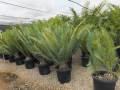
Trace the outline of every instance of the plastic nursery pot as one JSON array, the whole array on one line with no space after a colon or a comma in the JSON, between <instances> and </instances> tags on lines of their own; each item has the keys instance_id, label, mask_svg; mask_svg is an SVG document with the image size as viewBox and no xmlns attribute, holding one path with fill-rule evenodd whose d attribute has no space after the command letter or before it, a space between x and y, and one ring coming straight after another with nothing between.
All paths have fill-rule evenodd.
<instances>
[{"instance_id":1,"label":"plastic nursery pot","mask_svg":"<svg viewBox=\"0 0 120 90\"><path fill-rule=\"evenodd\" d=\"M41 62L39 61L34 57L32 57L32 58L34 62L35 63L39 64Z\"/></svg>"},{"instance_id":2,"label":"plastic nursery pot","mask_svg":"<svg viewBox=\"0 0 120 90\"><path fill-rule=\"evenodd\" d=\"M18 57L20 58L15 58L16 65L20 65L24 64L24 61L22 57Z\"/></svg>"},{"instance_id":3,"label":"plastic nursery pot","mask_svg":"<svg viewBox=\"0 0 120 90\"><path fill-rule=\"evenodd\" d=\"M54 65L54 62L49 60L45 60L47 59L43 60L51 66Z\"/></svg>"},{"instance_id":4,"label":"plastic nursery pot","mask_svg":"<svg viewBox=\"0 0 120 90\"><path fill-rule=\"evenodd\" d=\"M8 56L9 60L10 63L15 62L14 56Z\"/></svg>"},{"instance_id":5,"label":"plastic nursery pot","mask_svg":"<svg viewBox=\"0 0 120 90\"><path fill-rule=\"evenodd\" d=\"M120 48L116 50L117 52L118 57L120 58Z\"/></svg>"},{"instance_id":6,"label":"plastic nursery pot","mask_svg":"<svg viewBox=\"0 0 120 90\"><path fill-rule=\"evenodd\" d=\"M71 66L69 69L65 70L60 70L58 65L57 67L56 65L56 69L57 75L58 80L61 84L70 82L71 78Z\"/></svg>"},{"instance_id":7,"label":"plastic nursery pot","mask_svg":"<svg viewBox=\"0 0 120 90\"><path fill-rule=\"evenodd\" d=\"M24 55L20 55L21 59L23 59L24 61L25 57Z\"/></svg>"},{"instance_id":8,"label":"plastic nursery pot","mask_svg":"<svg viewBox=\"0 0 120 90\"><path fill-rule=\"evenodd\" d=\"M26 69L31 69L35 67L34 60L32 59L30 60L24 60L25 65Z\"/></svg>"},{"instance_id":9,"label":"plastic nursery pot","mask_svg":"<svg viewBox=\"0 0 120 90\"><path fill-rule=\"evenodd\" d=\"M2 53L1 55L0 53L0 59L4 58L3 57Z\"/></svg>"},{"instance_id":10,"label":"plastic nursery pot","mask_svg":"<svg viewBox=\"0 0 120 90\"><path fill-rule=\"evenodd\" d=\"M115 72L119 69L119 65L117 64L120 64L120 61L118 61L118 62L115 66L112 71Z\"/></svg>"},{"instance_id":11,"label":"plastic nursery pot","mask_svg":"<svg viewBox=\"0 0 120 90\"><path fill-rule=\"evenodd\" d=\"M94 90L115 90L115 86L117 81L118 81L118 77L116 76L117 77L113 80L102 80L98 78L97 78L95 74L92 74L94 86ZM107 72L105 71L99 71L100 76L101 75L103 75Z\"/></svg>"},{"instance_id":12,"label":"plastic nursery pot","mask_svg":"<svg viewBox=\"0 0 120 90\"><path fill-rule=\"evenodd\" d=\"M85 56L85 54L82 50L82 56Z\"/></svg>"},{"instance_id":13,"label":"plastic nursery pot","mask_svg":"<svg viewBox=\"0 0 120 90\"><path fill-rule=\"evenodd\" d=\"M88 53L86 53L82 51L82 55L83 57L87 55L90 55L89 51Z\"/></svg>"},{"instance_id":14,"label":"plastic nursery pot","mask_svg":"<svg viewBox=\"0 0 120 90\"><path fill-rule=\"evenodd\" d=\"M72 56L67 63L68 67L72 67Z\"/></svg>"},{"instance_id":15,"label":"plastic nursery pot","mask_svg":"<svg viewBox=\"0 0 120 90\"><path fill-rule=\"evenodd\" d=\"M8 55L4 55L4 59L7 60L9 60Z\"/></svg>"},{"instance_id":16,"label":"plastic nursery pot","mask_svg":"<svg viewBox=\"0 0 120 90\"><path fill-rule=\"evenodd\" d=\"M38 64L39 74L44 75L46 75L50 73L50 67L49 63L45 63L47 64Z\"/></svg>"},{"instance_id":17,"label":"plastic nursery pot","mask_svg":"<svg viewBox=\"0 0 120 90\"><path fill-rule=\"evenodd\" d=\"M86 56L81 55L82 62L82 66L87 67L87 65L89 62L89 57L84 57Z\"/></svg>"}]
</instances>

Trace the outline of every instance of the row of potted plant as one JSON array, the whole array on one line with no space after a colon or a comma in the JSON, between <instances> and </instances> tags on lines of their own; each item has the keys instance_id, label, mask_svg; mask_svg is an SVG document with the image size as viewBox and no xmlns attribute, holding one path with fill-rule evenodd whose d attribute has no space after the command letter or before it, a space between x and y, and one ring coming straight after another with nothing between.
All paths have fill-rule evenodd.
<instances>
[{"instance_id":1,"label":"row of potted plant","mask_svg":"<svg viewBox=\"0 0 120 90\"><path fill-rule=\"evenodd\" d=\"M43 21L33 22L32 24L28 25L17 25L10 28L12 29L7 30L1 34L0 45L0 53L3 54L7 54L15 57L16 64L21 63L21 64L25 63L27 69L28 68L29 69L34 67L33 61L33 57L37 59L39 64L39 71L41 75L45 75L50 73L50 64L47 63L51 63L56 65L56 69L58 80L61 83L65 83L70 81L71 79L71 75L72 65L69 63L72 62L72 56L80 47L83 52L81 57L88 62L89 60L89 65L82 63L83 66L88 66L92 71L92 75L94 83L94 90L114 90L116 81L119 80L117 76L120 69L119 68L118 58L120 45L118 42L119 42L119 27L114 24L115 20L112 25L112 20L112 16L109 16L108 20L110 20L111 20L111 23L107 20L109 27L105 24L103 25L99 23L98 22L102 19L98 19L101 18L106 17L106 16L105 12L112 14L116 9L113 8L112 10L108 12L106 11L99 15L99 14L95 13L99 11L93 12L90 16L89 13L86 19L86 17L82 17L82 18L87 20L81 22L79 25L71 25L72 21L73 20L69 21L71 19L66 19L58 16L47 21ZM88 17L91 17L93 14L98 21L97 22L91 21L93 20ZM117 71L113 73L113 69L116 65L118 66ZM31 66L27 66L26 62L27 63L30 63L31 61ZM99 7L95 10L101 9L101 7ZM103 68L104 66L104 71L102 71L101 67ZM118 12L119 13L115 14L116 16L120 13ZM104 6L102 3L100 6ZM77 19L79 20L77 21L81 20L83 19ZM118 55L116 54L118 51ZM117 9L119 10L118 6ZM25 58L25 60L22 59Z\"/></svg>"},{"instance_id":2,"label":"row of potted plant","mask_svg":"<svg viewBox=\"0 0 120 90\"><path fill-rule=\"evenodd\" d=\"M49 69L41 71L41 68L45 68L44 67L40 67L40 73L40 74L45 75L50 73L50 68L49 64L46 63L45 59L53 62L58 65L56 67L58 77L58 81L62 82L60 83L65 83L70 81L71 79L71 66L67 65L68 62L74 53L79 49L80 43L80 38L84 37L82 33L84 32L82 31L86 31L86 34L89 33L86 42L85 42L87 46L86 46L90 54L90 59L89 64L88 66L92 69L94 74L93 73L94 82L98 82L94 80L97 80L103 82L110 79L109 83L114 81L112 80L117 81L117 75L116 77L117 72L113 73L112 69L115 65L117 63L116 52L115 50L120 47L120 46L116 47L114 46L114 42L112 38L106 29L102 27L95 29L97 30L92 30L92 25L87 25L85 26L81 23L74 29L70 24L66 23L64 23L56 28L57 29L53 28L52 29L51 31L51 27L47 27L41 22L39 21L35 23L37 24L44 25L40 27L38 25L33 24L29 26L22 25L18 25L15 27L13 27L9 30L7 30L1 34L1 38L0 42L1 46L0 50L2 54L7 54L15 57L16 64L19 65L18 63L22 64L27 62L28 61L32 61L32 56L33 56L38 60L40 61L40 66L44 66L48 68ZM108 85L99 86L101 85L96 86L95 84L95 90L101 90L102 86L102 90L106 90L103 88ZM99 69L102 64L105 68L107 72L103 72L99 71L101 69ZM20 53L25 56L25 60L24 62L21 58ZM34 65L30 65L33 66L29 68L29 69L34 67ZM100 88L101 89L96 89L96 88ZM115 82L114 85L112 86L115 86ZM101 74L101 72L102 73L102 77ZM108 88L111 86L107 87Z\"/></svg>"},{"instance_id":3,"label":"row of potted plant","mask_svg":"<svg viewBox=\"0 0 120 90\"><path fill-rule=\"evenodd\" d=\"M6 54L12 56L16 57L15 58L16 65L20 65L25 63L27 69L29 69L34 68L34 64L32 58L33 56L41 63L38 65L40 69L40 74L45 75L50 73L50 67L48 63L46 62L53 62L57 64L56 68L58 77L58 81L62 82L60 83L65 83L70 81L71 79L71 65L68 63L71 62L72 55L78 50L79 46L79 38L78 40L79 31L81 24L74 30L73 26L67 23L61 21L58 27L56 23L56 26L52 27L48 24L52 21L45 22L47 21L41 22L42 21L34 22L30 25L19 25L11 27L11 29L7 30L1 34L0 46L1 54ZM41 71L43 67L47 67L49 69ZM31 65L27 66L29 65L26 63L30 63L31 61ZM23 56L21 57L20 55L22 54ZM64 75L61 75L62 72ZM22 59L25 58L24 60ZM56 20L55 18L54 20ZM65 70L65 72L63 71ZM65 74L63 73L67 73ZM42 72L44 73L41 73Z\"/></svg>"},{"instance_id":4,"label":"row of potted plant","mask_svg":"<svg viewBox=\"0 0 120 90\"><path fill-rule=\"evenodd\" d=\"M73 16L72 20L69 21L69 22L74 25L72 26L76 26L80 23L79 22L85 19L84 25L88 24L92 24L93 26L93 28L105 27L106 29L111 35L114 41L115 46L119 46L120 44L120 28L119 30L120 23L119 25L120 16L119 18L120 12L120 7L116 5L109 3L105 1L101 2L99 5L95 6L94 5L91 9L90 7L90 3L89 1L85 3L84 7L85 7L87 8L83 8L81 12L81 15L78 15L76 11L72 8L71 7L72 14L73 12ZM89 32L83 31L83 32L80 39L81 39L80 49L82 50L82 57L81 55L82 61L82 65L86 67L89 61L89 58L90 54L86 46L86 38L88 37L89 33L91 30ZM120 49L117 49L117 54L120 59ZM116 67L115 72L117 69ZM88 8L90 9L87 9ZM119 64L119 61L118 62Z\"/></svg>"}]
</instances>

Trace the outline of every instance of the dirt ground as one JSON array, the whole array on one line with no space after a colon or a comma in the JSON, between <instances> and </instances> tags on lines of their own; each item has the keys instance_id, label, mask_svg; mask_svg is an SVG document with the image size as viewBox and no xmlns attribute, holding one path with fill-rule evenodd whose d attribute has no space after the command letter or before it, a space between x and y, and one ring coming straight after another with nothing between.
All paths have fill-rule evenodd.
<instances>
[{"instance_id":1,"label":"dirt ground","mask_svg":"<svg viewBox=\"0 0 120 90\"><path fill-rule=\"evenodd\" d=\"M55 65L54 65L49 69L51 70L50 74L44 76L39 74L37 66L37 64L35 68L31 69L26 69L24 65L17 66L15 63L9 63L9 61L7 60L3 61L5 60L0 59L0 90L93 90L93 81L92 79L90 70L86 67L81 66L81 57L80 59L81 54L79 50L74 56L73 54L73 63L71 75L71 81L69 83L61 84L58 82L55 67ZM118 80L116 84L116 89L114 90L120 90L120 80ZM119 75L120 77L120 74Z\"/></svg>"},{"instance_id":2,"label":"dirt ground","mask_svg":"<svg viewBox=\"0 0 120 90\"><path fill-rule=\"evenodd\" d=\"M14 74L9 72L6 72L2 70L0 70L0 90L31 90L40 89L38 88L34 88L33 85L28 84L30 83L25 83L24 80L21 79L21 78Z\"/></svg>"}]
</instances>

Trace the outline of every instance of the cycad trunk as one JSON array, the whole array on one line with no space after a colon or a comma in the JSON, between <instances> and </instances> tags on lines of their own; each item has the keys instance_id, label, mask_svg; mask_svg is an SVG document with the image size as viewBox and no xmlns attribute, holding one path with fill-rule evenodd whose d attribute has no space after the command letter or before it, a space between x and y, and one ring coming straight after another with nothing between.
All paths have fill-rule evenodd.
<instances>
[{"instance_id":1,"label":"cycad trunk","mask_svg":"<svg viewBox=\"0 0 120 90\"><path fill-rule=\"evenodd\" d=\"M67 64L65 63L63 63L59 65L59 69L61 70L65 70L69 68Z\"/></svg>"},{"instance_id":2,"label":"cycad trunk","mask_svg":"<svg viewBox=\"0 0 120 90\"><path fill-rule=\"evenodd\" d=\"M45 59L43 58L40 59L40 64L42 65L46 64Z\"/></svg>"},{"instance_id":3,"label":"cycad trunk","mask_svg":"<svg viewBox=\"0 0 120 90\"><path fill-rule=\"evenodd\" d=\"M28 56L24 59L26 60L30 60L33 59L29 56Z\"/></svg>"}]
</instances>

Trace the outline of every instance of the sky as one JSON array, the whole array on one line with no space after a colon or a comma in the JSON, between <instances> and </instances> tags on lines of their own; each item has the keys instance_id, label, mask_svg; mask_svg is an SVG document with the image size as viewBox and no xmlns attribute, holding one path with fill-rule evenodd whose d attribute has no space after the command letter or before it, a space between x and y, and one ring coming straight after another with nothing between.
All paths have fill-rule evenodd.
<instances>
[{"instance_id":1,"label":"sky","mask_svg":"<svg viewBox=\"0 0 120 90\"><path fill-rule=\"evenodd\" d=\"M50 19L48 18L53 17L57 15L58 14L62 14L66 15L71 16L72 14L70 10L70 6L71 7L75 9L77 13L81 13L80 12L82 8L82 7L74 3L67 0L0 0L0 24L8 23L12 22L15 23L24 22L22 23L26 22L30 22L31 21L41 19L39 20L46 19ZM89 0L90 1L90 5L91 7L95 5L97 5L104 0ZM82 5L84 5L88 0L72 0ZM107 0L108 2L118 5L120 5L120 4L119 0ZM49 13L42 12L40 11L45 11Z\"/></svg>"}]
</instances>

